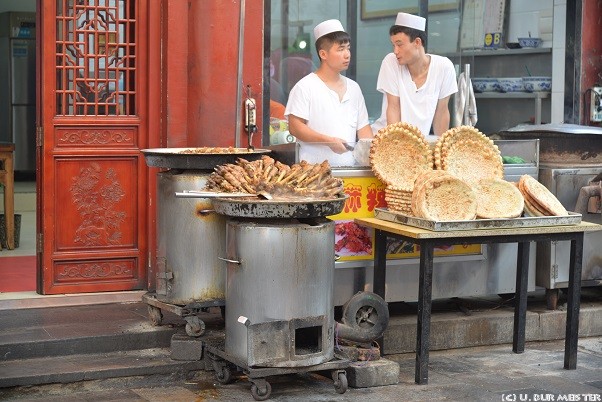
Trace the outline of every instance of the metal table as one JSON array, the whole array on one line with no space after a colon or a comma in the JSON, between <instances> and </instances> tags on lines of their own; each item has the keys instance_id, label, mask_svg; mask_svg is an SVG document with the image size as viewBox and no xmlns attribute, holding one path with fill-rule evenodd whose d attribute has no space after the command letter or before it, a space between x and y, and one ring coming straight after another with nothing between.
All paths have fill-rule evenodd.
<instances>
[{"instance_id":1,"label":"metal table","mask_svg":"<svg viewBox=\"0 0 602 402\"><path fill-rule=\"evenodd\" d=\"M429 343L431 311L431 296L434 248L438 246L459 244L518 243L518 248L513 340L513 352L520 353L524 352L527 297L528 267L530 242L548 242L562 240L571 240L565 347L564 369L576 369L579 312L580 304L580 286L584 232L602 230L602 225L585 222L575 225L570 225L520 228L488 229L448 231L432 231L373 218L356 218L358 224L373 228L375 232L373 292L384 298L386 278L386 247L387 237L399 238L420 245L420 256L415 378L416 384L428 384Z\"/></svg>"}]
</instances>

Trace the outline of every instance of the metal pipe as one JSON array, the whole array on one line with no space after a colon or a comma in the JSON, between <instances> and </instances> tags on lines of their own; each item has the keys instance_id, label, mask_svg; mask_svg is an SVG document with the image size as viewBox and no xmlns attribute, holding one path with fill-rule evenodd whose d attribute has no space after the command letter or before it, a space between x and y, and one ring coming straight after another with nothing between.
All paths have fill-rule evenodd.
<instances>
[{"instance_id":1,"label":"metal pipe","mask_svg":"<svg viewBox=\"0 0 602 402\"><path fill-rule=\"evenodd\" d=\"M237 75L236 111L235 122L235 148L241 148L241 131L242 123L241 119L242 107L242 86L244 43L245 8L245 0L240 0L239 34L238 42Z\"/></svg>"},{"instance_id":2,"label":"metal pipe","mask_svg":"<svg viewBox=\"0 0 602 402\"><path fill-rule=\"evenodd\" d=\"M469 112L470 104L470 74L471 76L470 68L470 64L465 64L464 68L465 72L465 102L464 109L463 124L467 125L471 125L470 118L470 110Z\"/></svg>"},{"instance_id":3,"label":"metal pipe","mask_svg":"<svg viewBox=\"0 0 602 402\"><path fill-rule=\"evenodd\" d=\"M580 213L584 215L588 213L588 207L590 198L595 197L600 197L602 189L599 184L597 185L592 185L586 186L581 188L576 202L575 209L574 207L575 212Z\"/></svg>"}]
</instances>

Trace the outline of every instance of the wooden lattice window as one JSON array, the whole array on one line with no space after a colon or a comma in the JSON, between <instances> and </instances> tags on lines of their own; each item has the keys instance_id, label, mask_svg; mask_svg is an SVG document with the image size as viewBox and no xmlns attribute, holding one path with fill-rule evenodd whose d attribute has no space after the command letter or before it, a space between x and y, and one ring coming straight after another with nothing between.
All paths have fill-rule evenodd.
<instances>
[{"instance_id":1,"label":"wooden lattice window","mask_svg":"<svg viewBox=\"0 0 602 402\"><path fill-rule=\"evenodd\" d=\"M57 80L56 91L57 115L72 116L101 116L136 115L136 27L135 0L58 0L57 5L56 68Z\"/></svg>"}]
</instances>

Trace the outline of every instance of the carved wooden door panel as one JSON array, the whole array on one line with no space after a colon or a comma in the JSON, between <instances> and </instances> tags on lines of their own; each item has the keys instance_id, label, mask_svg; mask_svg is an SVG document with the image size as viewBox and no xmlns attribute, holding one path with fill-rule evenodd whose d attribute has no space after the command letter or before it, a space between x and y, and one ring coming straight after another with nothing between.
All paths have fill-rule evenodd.
<instances>
[{"instance_id":1,"label":"carved wooden door panel","mask_svg":"<svg viewBox=\"0 0 602 402\"><path fill-rule=\"evenodd\" d=\"M143 289L146 283L146 269L148 257L147 232L147 168L139 150L147 145L147 56L144 50L148 48L144 14L149 0L45 0L39 2L41 9L40 90L42 99L38 132L39 160L38 164L39 184L38 252L43 271L38 282L38 292L45 294L110 291Z\"/></svg>"}]
</instances>

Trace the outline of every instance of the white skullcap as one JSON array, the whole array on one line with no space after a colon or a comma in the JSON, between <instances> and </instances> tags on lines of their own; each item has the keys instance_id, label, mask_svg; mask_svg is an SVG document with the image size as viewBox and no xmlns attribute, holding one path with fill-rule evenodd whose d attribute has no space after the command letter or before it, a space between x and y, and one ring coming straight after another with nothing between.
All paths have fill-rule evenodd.
<instances>
[{"instance_id":1,"label":"white skullcap","mask_svg":"<svg viewBox=\"0 0 602 402\"><path fill-rule=\"evenodd\" d=\"M415 29L421 31L425 31L426 19L422 17L407 13L399 12L396 19L395 25L402 26Z\"/></svg>"},{"instance_id":2,"label":"white skullcap","mask_svg":"<svg viewBox=\"0 0 602 402\"><path fill-rule=\"evenodd\" d=\"M314 36L316 40L325 35L329 34L333 32L345 32L343 27L340 21L336 19L330 19L332 20L327 20L317 25L314 29Z\"/></svg>"}]
</instances>

